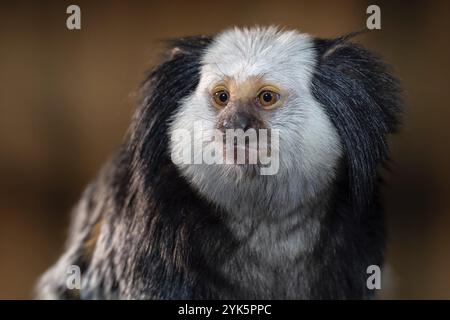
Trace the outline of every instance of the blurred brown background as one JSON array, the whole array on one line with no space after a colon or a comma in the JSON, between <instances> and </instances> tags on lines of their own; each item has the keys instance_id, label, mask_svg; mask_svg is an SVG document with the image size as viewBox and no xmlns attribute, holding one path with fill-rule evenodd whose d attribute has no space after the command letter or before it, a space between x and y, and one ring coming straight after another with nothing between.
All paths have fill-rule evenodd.
<instances>
[{"instance_id":1,"label":"blurred brown background","mask_svg":"<svg viewBox=\"0 0 450 320\"><path fill-rule=\"evenodd\" d=\"M379 4L382 14L382 29L362 36L357 40L379 53L394 66L404 85L408 110L402 133L392 139L393 174L389 175L385 195L389 226L388 268L384 275L390 284L383 291L383 298L450 298L450 180L449 149L450 128L449 89L450 67L449 20L450 2L446 1L303 1L195 1L107 1L1 2L0 10L0 298L31 298L33 286L37 278L58 256L61 251L67 228L69 210L85 186L109 155L120 143L134 108L134 93L148 68L152 66L161 51L160 39L193 34L214 33L232 25L276 24L324 37L330 37L364 28L368 4ZM66 27L66 9L69 4L79 4L82 14L82 31L69 31Z\"/></svg>"}]
</instances>

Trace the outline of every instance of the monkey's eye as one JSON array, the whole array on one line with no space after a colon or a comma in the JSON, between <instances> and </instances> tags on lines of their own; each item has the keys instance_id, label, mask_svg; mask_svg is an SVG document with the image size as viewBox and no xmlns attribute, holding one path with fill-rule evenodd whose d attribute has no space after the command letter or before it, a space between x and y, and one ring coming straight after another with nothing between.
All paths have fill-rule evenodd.
<instances>
[{"instance_id":1,"label":"monkey's eye","mask_svg":"<svg viewBox=\"0 0 450 320\"><path fill-rule=\"evenodd\" d=\"M223 87L219 87L214 90L213 97L214 102L217 107L224 107L228 104L230 96L229 92L224 88Z\"/></svg>"},{"instance_id":2,"label":"monkey's eye","mask_svg":"<svg viewBox=\"0 0 450 320\"><path fill-rule=\"evenodd\" d=\"M261 91L260 92L257 97L258 102L263 108L270 109L275 107L277 102L280 100L280 94L273 90L265 89Z\"/></svg>"}]
</instances>

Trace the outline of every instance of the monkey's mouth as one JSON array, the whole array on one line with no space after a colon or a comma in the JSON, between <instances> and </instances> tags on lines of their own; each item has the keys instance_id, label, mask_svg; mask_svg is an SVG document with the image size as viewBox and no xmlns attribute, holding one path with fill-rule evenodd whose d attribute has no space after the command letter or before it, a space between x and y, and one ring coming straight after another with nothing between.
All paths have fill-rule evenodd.
<instances>
[{"instance_id":1,"label":"monkey's mouth","mask_svg":"<svg viewBox=\"0 0 450 320\"><path fill-rule=\"evenodd\" d=\"M234 143L228 144L225 143L223 146L223 151L224 159L226 164L243 165L253 165L260 166L261 164L260 158L262 154L270 157L271 150L270 145L266 146L256 145L252 145L249 143L240 143L234 140Z\"/></svg>"}]
</instances>

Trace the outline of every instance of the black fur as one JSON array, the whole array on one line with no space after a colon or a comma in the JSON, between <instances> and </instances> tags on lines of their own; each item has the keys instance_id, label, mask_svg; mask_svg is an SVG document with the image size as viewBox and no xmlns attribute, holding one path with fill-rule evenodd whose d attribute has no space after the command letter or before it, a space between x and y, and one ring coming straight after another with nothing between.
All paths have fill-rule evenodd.
<instances>
[{"instance_id":1,"label":"black fur","mask_svg":"<svg viewBox=\"0 0 450 320\"><path fill-rule=\"evenodd\" d=\"M135 299L180 299L255 298L235 283L230 283L218 271L223 262L241 245L223 223L224 212L205 200L190 187L171 162L168 149L168 120L177 108L180 100L190 94L198 85L200 58L212 39L207 37L193 37L175 41L171 44L177 50L170 50L167 59L152 71L142 87L143 101L136 113L124 144L117 154L88 188L76 209L66 252L56 265L45 274L40 282L38 296L42 298ZM384 221L378 198L379 167L387 158L386 136L397 128L399 111L398 85L381 61L359 46L342 39L332 40L316 40L315 47L320 57L312 83L315 98L324 105L342 140L345 150L345 157L328 206L329 212L321 222L320 239L310 254L302 258L308 285L298 293L298 298L369 298L373 293L366 288L366 267L373 264L382 265L384 244ZM66 267L72 264L81 266L84 286L80 291L66 289ZM93 236L95 241L93 252L86 254L86 244ZM99 235L93 235L95 226L99 226Z\"/></svg>"},{"instance_id":2,"label":"black fur","mask_svg":"<svg viewBox=\"0 0 450 320\"><path fill-rule=\"evenodd\" d=\"M348 42L348 36L333 40L317 39L315 43L319 58L312 84L313 95L325 108L343 143L345 157L342 161L340 175L337 180L331 212L323 226L324 233L316 263L323 268L325 273L333 274L341 273L339 282L331 282L328 288L323 286L323 279L318 277L315 296L328 298L339 297L359 298L372 296L366 286L366 268L370 265L382 266L385 243L385 227L383 211L379 203L380 168L386 164L388 152L386 137L397 130L402 109L399 84L389 71L389 67L371 53L357 44Z\"/></svg>"}]
</instances>

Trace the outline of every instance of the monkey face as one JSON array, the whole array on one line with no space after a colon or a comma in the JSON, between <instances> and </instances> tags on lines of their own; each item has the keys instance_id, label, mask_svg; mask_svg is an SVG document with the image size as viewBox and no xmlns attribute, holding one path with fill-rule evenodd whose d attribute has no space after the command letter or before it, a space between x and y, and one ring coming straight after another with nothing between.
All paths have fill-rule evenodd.
<instances>
[{"instance_id":1,"label":"monkey face","mask_svg":"<svg viewBox=\"0 0 450 320\"><path fill-rule=\"evenodd\" d=\"M272 134L262 111L274 109L282 103L281 99L286 97L284 92L272 85L265 84L256 77L250 77L241 83L236 81L235 78L224 78L223 81L215 85L210 93L211 101L212 105L218 109L217 118L215 125L215 129L223 133L223 158L227 160L227 151L231 150L232 159L234 163L241 166L245 164L248 172L252 168L255 173L259 167L263 165L258 159L258 152L267 151L268 156L273 155L271 142ZM244 150L242 161L238 161L239 151ZM254 153L256 162L251 160L252 152ZM266 134L265 139L262 139L262 134Z\"/></svg>"},{"instance_id":2,"label":"monkey face","mask_svg":"<svg viewBox=\"0 0 450 320\"><path fill-rule=\"evenodd\" d=\"M299 201L323 190L334 176L336 167L342 152L340 139L324 108L311 94L311 80L316 62L316 54L309 36L292 31L279 31L275 28L257 29L235 29L219 34L205 52L201 62L200 79L196 90L181 102L179 109L171 119L170 130L172 158L186 178L210 198L219 202L229 202L234 200L223 200L224 193L236 194L237 189L244 188L243 194L262 192L273 200L280 193L280 201L290 201L294 206ZM207 147L223 143L225 138L213 139L221 132L226 134L229 129L245 134L254 130L257 137L265 131L269 140L264 147L259 140L255 149L269 151L270 156L277 154L277 169L270 174L261 174L261 163L234 163L225 161L221 163L205 163L200 155L200 149L191 148L191 160L188 164L180 158L188 153L183 149L189 144ZM200 122L203 129L202 135L195 135L195 128ZM215 151L225 150L222 158L227 159L226 148ZM239 146L235 139L230 145ZM180 135L187 138L179 139ZM279 141L274 141L275 135Z\"/></svg>"}]
</instances>

